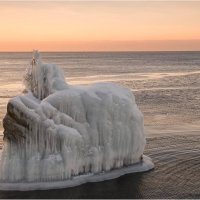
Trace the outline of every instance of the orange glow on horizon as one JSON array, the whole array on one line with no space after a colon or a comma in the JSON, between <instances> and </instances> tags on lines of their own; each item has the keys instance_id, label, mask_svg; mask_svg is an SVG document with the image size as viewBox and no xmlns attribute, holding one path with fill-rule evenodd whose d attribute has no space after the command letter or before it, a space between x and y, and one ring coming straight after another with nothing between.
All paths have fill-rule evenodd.
<instances>
[{"instance_id":1,"label":"orange glow on horizon","mask_svg":"<svg viewBox=\"0 0 200 200\"><path fill-rule=\"evenodd\" d=\"M153 40L151 41L87 41L83 42L81 41L71 42L73 41L65 42L55 42L51 41L43 42L32 42L34 43L28 42L12 42L10 46L6 43L1 43L1 50L0 51L5 52L15 51L18 52L23 51L23 52L27 51L31 51L34 49L38 49L41 51L67 51L71 52L76 51L200 51L200 40L159 40Z\"/></svg>"},{"instance_id":2,"label":"orange glow on horizon","mask_svg":"<svg viewBox=\"0 0 200 200\"><path fill-rule=\"evenodd\" d=\"M199 21L200 17L200 2L150 2L146 1L126 2L81 2L0 2L0 51L30 51L33 49L39 49L42 51L116 51L169 50L200 50L200 25Z\"/></svg>"}]
</instances>

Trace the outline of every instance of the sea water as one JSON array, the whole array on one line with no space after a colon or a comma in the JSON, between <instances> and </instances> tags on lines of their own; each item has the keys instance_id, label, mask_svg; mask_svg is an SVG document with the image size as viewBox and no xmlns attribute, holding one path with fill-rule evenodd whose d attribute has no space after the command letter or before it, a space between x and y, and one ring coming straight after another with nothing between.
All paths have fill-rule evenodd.
<instances>
[{"instance_id":1,"label":"sea water","mask_svg":"<svg viewBox=\"0 0 200 200\"><path fill-rule=\"evenodd\" d=\"M200 52L42 52L41 55L45 63L53 63L61 67L64 71L67 82L73 84L81 84L105 81L118 83L127 86L135 91L136 101L141 107L143 112L148 112L145 105L150 105L154 99L158 99L162 103L162 99L169 96L168 91L175 87L179 88L185 86L185 88L198 90L199 84L200 56ZM2 132L2 120L6 112L6 106L9 99L22 93L24 88L22 84L22 76L32 57L32 52L23 52L17 53L14 52L10 53L0 53L0 132ZM162 98L157 98L157 94L152 96L152 94L144 101L144 97L147 93L143 89L149 89L151 90L157 88ZM176 77L186 78L182 81L174 79L175 75ZM147 120L144 122L148 125L154 123ZM160 92L164 88L165 92L164 96ZM192 74L192 78L187 76L194 72L198 74ZM136 92L138 90L143 90L142 94ZM191 102L191 107L198 102ZM173 102L180 100L174 97ZM197 97L191 99L194 100L198 98L199 94L196 94ZM172 108L176 108L175 104L173 104ZM188 113L187 109L183 114ZM155 106L151 105L151 109ZM171 76L173 80L169 79ZM190 95L188 92L185 93Z\"/></svg>"},{"instance_id":2,"label":"sea water","mask_svg":"<svg viewBox=\"0 0 200 200\"><path fill-rule=\"evenodd\" d=\"M90 81L109 80L118 82L132 88L136 97L136 101L143 112L145 119L145 125L151 125L156 126L160 124L165 127L161 131L167 130L166 124L172 125L176 123L180 124L184 121L191 124L199 124L200 118L199 113L200 86L200 52L138 52L106 53L42 53L45 62L58 64L64 69L66 78L68 82L76 83L77 79L83 82ZM155 163L156 167L154 171L147 174L131 174L115 180L92 184L88 184L70 189L32 192L0 192L1 197L35 198L106 198L154 198L162 196L169 198L199 198L199 175L198 171L199 161L199 136L181 136L160 137L148 139L145 153L151 157ZM32 53L0 53L0 110L1 114L0 119L1 121L6 112L6 104L11 97L21 94L24 86L20 86L21 82L21 75L29 63L29 59L27 55L32 56ZM186 128L187 132L189 132L190 128ZM184 128L186 126L180 125Z\"/></svg>"}]
</instances>

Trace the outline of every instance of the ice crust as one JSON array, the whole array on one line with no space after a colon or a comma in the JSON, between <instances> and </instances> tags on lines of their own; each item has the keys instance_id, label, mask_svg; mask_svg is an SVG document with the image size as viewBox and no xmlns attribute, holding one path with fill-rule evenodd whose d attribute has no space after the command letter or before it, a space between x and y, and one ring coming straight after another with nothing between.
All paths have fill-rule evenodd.
<instances>
[{"instance_id":1,"label":"ice crust","mask_svg":"<svg viewBox=\"0 0 200 200\"><path fill-rule=\"evenodd\" d=\"M72 179L65 180L61 181L43 182L32 182L26 183L28 182L8 183L0 183L0 190L8 191L11 190L25 191L34 190L40 190L57 189L64 188L73 187L89 182L97 182L104 181L120 177L120 176L131 173L142 172L147 171L153 168L154 168L154 164L153 164L151 159L148 157L144 155L143 157L143 161L126 167L110 170L112 171L98 173L94 174L95 173L90 173L83 175L77 176Z\"/></svg>"},{"instance_id":2,"label":"ice crust","mask_svg":"<svg viewBox=\"0 0 200 200\"><path fill-rule=\"evenodd\" d=\"M127 172L122 167L133 167L127 173L139 171L147 171L153 167L153 163L146 157L142 159L145 143L145 139L143 121L143 116L136 105L134 97L131 91L127 88L109 83L103 83L87 86L71 86L65 83L65 79L63 73L57 66L50 64L42 64L38 51L36 51L32 62L25 75L25 85L28 93L22 96L17 96L9 101L6 115L3 122L4 128L4 147L1 153L0 168L0 189L13 188L12 185L18 185L16 189L22 188L25 183L32 183L32 189L47 188L48 184L41 184L45 182L53 183L51 182L63 183L59 185L72 186L91 181L108 179L117 177ZM89 177L98 176L100 178L82 178L89 174ZM79 180L73 183L77 176ZM115 170L114 176L111 172ZM54 184L50 184L51 189ZM101 172L105 172L104 176ZM118 170L118 176L116 170Z\"/></svg>"}]
</instances>

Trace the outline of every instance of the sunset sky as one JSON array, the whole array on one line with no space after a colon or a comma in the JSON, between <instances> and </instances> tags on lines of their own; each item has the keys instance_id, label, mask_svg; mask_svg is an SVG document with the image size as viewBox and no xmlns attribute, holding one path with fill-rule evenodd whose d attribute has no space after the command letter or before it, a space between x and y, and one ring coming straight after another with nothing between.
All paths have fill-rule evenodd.
<instances>
[{"instance_id":1,"label":"sunset sky","mask_svg":"<svg viewBox=\"0 0 200 200\"><path fill-rule=\"evenodd\" d=\"M200 50L200 1L143 1L83 1L31 1L27 2L11 1L0 1L0 51L30 51L33 49L38 49L42 51L135 51L180 50Z\"/></svg>"}]
</instances>

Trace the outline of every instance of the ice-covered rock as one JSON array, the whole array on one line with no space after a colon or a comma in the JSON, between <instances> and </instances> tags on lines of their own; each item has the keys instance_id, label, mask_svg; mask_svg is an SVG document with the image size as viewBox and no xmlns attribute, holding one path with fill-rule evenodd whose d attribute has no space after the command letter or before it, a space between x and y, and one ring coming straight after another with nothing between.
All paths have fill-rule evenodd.
<instances>
[{"instance_id":1,"label":"ice-covered rock","mask_svg":"<svg viewBox=\"0 0 200 200\"><path fill-rule=\"evenodd\" d=\"M25 73L25 85L28 93L24 95L15 97L8 102L7 113L3 121L4 129L4 147L1 155L0 168L0 182L8 183L23 182L41 182L62 181L71 179L86 174L97 174L128 166L137 163L143 163L142 158L145 145L145 139L143 123L143 116L136 105L134 97L131 91L127 88L109 83L103 83L87 86L71 86L65 83L65 79L63 73L57 66L50 64L42 64L39 54L36 50L32 63ZM152 163L144 168L137 171L145 171L153 167Z\"/></svg>"}]
</instances>

